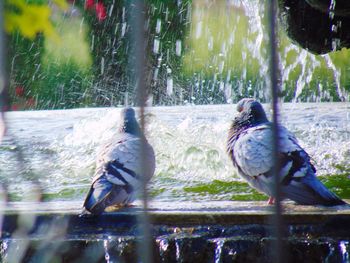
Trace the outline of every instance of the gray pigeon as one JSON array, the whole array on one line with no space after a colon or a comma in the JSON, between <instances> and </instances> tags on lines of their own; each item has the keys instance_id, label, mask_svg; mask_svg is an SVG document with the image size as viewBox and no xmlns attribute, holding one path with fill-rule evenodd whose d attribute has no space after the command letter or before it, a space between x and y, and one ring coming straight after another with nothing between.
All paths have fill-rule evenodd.
<instances>
[{"instance_id":1,"label":"gray pigeon","mask_svg":"<svg viewBox=\"0 0 350 263\"><path fill-rule=\"evenodd\" d=\"M264 110L262 106L257 100L246 98L238 102L237 106L238 116L234 119L229 131L227 146L228 153L239 175L248 182L250 186L266 194L270 197L269 204L274 202L273 190L274 180L272 174L272 170L274 163L273 157L272 138L272 123L268 121ZM291 133L283 126L279 126L279 143L280 147L279 152L281 193L283 199L287 198L292 200L301 205L316 205L333 206L347 204L332 193L315 177L316 169L310 162L310 157L299 144L295 136Z\"/></svg>"},{"instance_id":2,"label":"gray pigeon","mask_svg":"<svg viewBox=\"0 0 350 263\"><path fill-rule=\"evenodd\" d=\"M92 214L101 214L108 207L121 207L130 205L135 199L135 193L142 185L142 180L141 176L145 177L146 181L150 180L154 173L155 167L155 155L152 147L145 138L135 118L135 111L131 108L124 108L121 114L121 122L118 134L111 142L106 145L99 154L97 159L95 176L92 182L92 185L84 203L84 208ZM145 167L141 167L141 153L146 163ZM144 148L141 147L144 142Z\"/></svg>"}]
</instances>

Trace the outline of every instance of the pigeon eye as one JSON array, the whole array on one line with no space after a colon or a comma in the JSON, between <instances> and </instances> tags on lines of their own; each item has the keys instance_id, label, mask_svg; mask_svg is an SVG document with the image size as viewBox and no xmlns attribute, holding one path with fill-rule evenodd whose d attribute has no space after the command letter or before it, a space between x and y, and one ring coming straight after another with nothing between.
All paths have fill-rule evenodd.
<instances>
[{"instance_id":1,"label":"pigeon eye","mask_svg":"<svg viewBox=\"0 0 350 263\"><path fill-rule=\"evenodd\" d=\"M244 103L239 103L237 106L237 110L238 112L242 112L244 108Z\"/></svg>"}]
</instances>

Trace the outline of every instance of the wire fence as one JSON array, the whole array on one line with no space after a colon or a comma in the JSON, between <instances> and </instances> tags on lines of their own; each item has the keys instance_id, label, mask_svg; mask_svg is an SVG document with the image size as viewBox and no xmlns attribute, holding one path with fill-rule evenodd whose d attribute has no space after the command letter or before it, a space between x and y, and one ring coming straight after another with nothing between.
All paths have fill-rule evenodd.
<instances>
[{"instance_id":1,"label":"wire fence","mask_svg":"<svg viewBox=\"0 0 350 263\"><path fill-rule=\"evenodd\" d=\"M35 258L35 252L39 262L58 262L64 248L64 240L70 230L71 220L63 215L58 216L46 226L46 229L40 229L40 223L45 222L45 217L38 216L34 213L25 213L12 218L13 222L3 222L8 228L13 230L10 238L19 240L17 242L3 243L1 248L7 251L7 257L1 259L8 262L24 262L29 258ZM278 156L279 143L278 138L278 118L279 112L278 105L279 87L278 78L277 43L276 0L267 1L268 7L270 34L270 71L274 132L274 153L275 167L274 171L276 199L275 206L275 215L271 222L274 227L273 234L276 240L271 251L275 263L284 261L286 256L282 247L282 231L283 227L278 176L279 171ZM129 2L132 12L129 17L131 26L134 30L131 36L134 44L129 61L129 67L134 69L134 85L138 95L135 104L139 106L141 130L146 130L145 114L147 97L147 84L146 75L147 61L145 45L145 25L147 21L144 1L133 0ZM138 262L154 262L152 238L152 229L148 212L148 195L145 180L141 189L142 205L142 212L138 214L138 224L140 228L140 240L137 247ZM6 57L5 48L5 38L1 30L0 41L0 104L1 108L0 123L0 141L6 131L4 111L7 105L7 80L5 66ZM96 246L90 242L83 255L79 255L74 262L100 262L101 258L109 262L116 262L108 247L113 245L113 240L107 237L104 244L104 253L96 252ZM104 220L109 220L102 216L98 219L75 219L75 224L87 224L91 227L103 227ZM41 188L38 182L33 182L31 193L33 201L41 201ZM37 231L45 241L34 245L30 241L30 234ZM3 3L1 0L0 5L0 28L4 28ZM141 166L145 168L148 164L143 156L145 145L141 151ZM20 149L17 155L19 165L25 165ZM45 250L35 250L32 246L43 247ZM28 256L29 249L35 251L34 255ZM2 203L3 208L7 203ZM54 254L58 255L55 259ZM7 187L3 185L4 190ZM6 218L11 221L10 217Z\"/></svg>"},{"instance_id":2,"label":"wire fence","mask_svg":"<svg viewBox=\"0 0 350 263\"><path fill-rule=\"evenodd\" d=\"M281 169L279 161L279 152L280 147L279 138L279 109L278 105L279 101L280 87L278 80L279 72L278 62L277 27L277 1L273 0L269 1L268 2L269 33L270 39L270 64L269 62L270 69L271 93L272 97L271 104L272 112L273 148L273 156L274 162L273 175L275 179L274 182L275 203L274 216L272 222L274 229L273 233L276 238L272 251L274 262L288 261L288 257L283 248L283 229L282 214L281 199L280 178L279 174Z\"/></svg>"},{"instance_id":3,"label":"wire fence","mask_svg":"<svg viewBox=\"0 0 350 263\"><path fill-rule=\"evenodd\" d=\"M134 56L130 55L129 60L133 62L129 64L135 71L135 78L134 80L137 97L137 101L136 105L138 105L140 109L140 124L142 132L144 135L146 130L145 113L145 109L147 98L147 93L146 66L147 62L146 40L145 35L146 31L145 27L146 23L146 12L145 3L142 1L134 0L129 3L134 7L130 10L133 10L130 16L131 27L134 28L132 37L134 45L134 52L128 54L134 54ZM142 199L142 212L139 217L139 224L141 228L141 241L138 245L140 262L149 263L153 261L151 241L151 228L148 213L148 202L147 181L145 177L142 177L141 197ZM142 138L142 144L140 153L141 157L140 160L141 162L140 166L143 172L149 170L146 158L146 142L145 138Z\"/></svg>"},{"instance_id":4,"label":"wire fence","mask_svg":"<svg viewBox=\"0 0 350 263\"><path fill-rule=\"evenodd\" d=\"M4 19L3 4L4 6L3 0L0 4L0 143L5 132L5 118L3 110L4 110L6 105L7 105L6 90L6 80L5 61L6 61L5 54L5 41L3 29L4 27Z\"/></svg>"}]
</instances>

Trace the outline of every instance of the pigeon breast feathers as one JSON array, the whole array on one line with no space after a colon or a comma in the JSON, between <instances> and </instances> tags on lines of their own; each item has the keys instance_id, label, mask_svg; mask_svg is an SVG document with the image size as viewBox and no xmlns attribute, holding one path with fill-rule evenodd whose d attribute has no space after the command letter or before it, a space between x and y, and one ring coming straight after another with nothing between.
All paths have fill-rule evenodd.
<instances>
[{"instance_id":1,"label":"pigeon breast feathers","mask_svg":"<svg viewBox=\"0 0 350 263\"><path fill-rule=\"evenodd\" d=\"M228 147L233 149L232 156L234 156L235 162L245 174L253 177L267 173L272 169L274 162L272 156L272 132L270 123L253 127L242 132L235 142ZM281 146L280 153L282 155L288 155L294 151L300 151L301 147L297 144L294 136L283 127L280 127L279 137Z\"/></svg>"}]
</instances>

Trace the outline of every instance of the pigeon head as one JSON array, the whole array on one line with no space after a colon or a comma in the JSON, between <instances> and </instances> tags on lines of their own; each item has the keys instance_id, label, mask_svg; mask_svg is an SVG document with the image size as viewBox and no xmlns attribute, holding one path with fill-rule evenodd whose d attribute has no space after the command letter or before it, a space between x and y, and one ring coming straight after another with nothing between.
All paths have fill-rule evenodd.
<instances>
[{"instance_id":1,"label":"pigeon head","mask_svg":"<svg viewBox=\"0 0 350 263\"><path fill-rule=\"evenodd\" d=\"M130 107L126 107L128 108L124 108L121 112L121 121L120 132L124 132L128 133L138 136L142 135L141 134L141 130L135 116L135 110Z\"/></svg>"},{"instance_id":2,"label":"pigeon head","mask_svg":"<svg viewBox=\"0 0 350 263\"><path fill-rule=\"evenodd\" d=\"M268 120L266 116L266 114L261 104L257 101L251 98L244 98L237 103L237 110L240 114L240 117L245 119L245 120L249 121L250 124L254 125L262 123L268 122Z\"/></svg>"}]
</instances>

